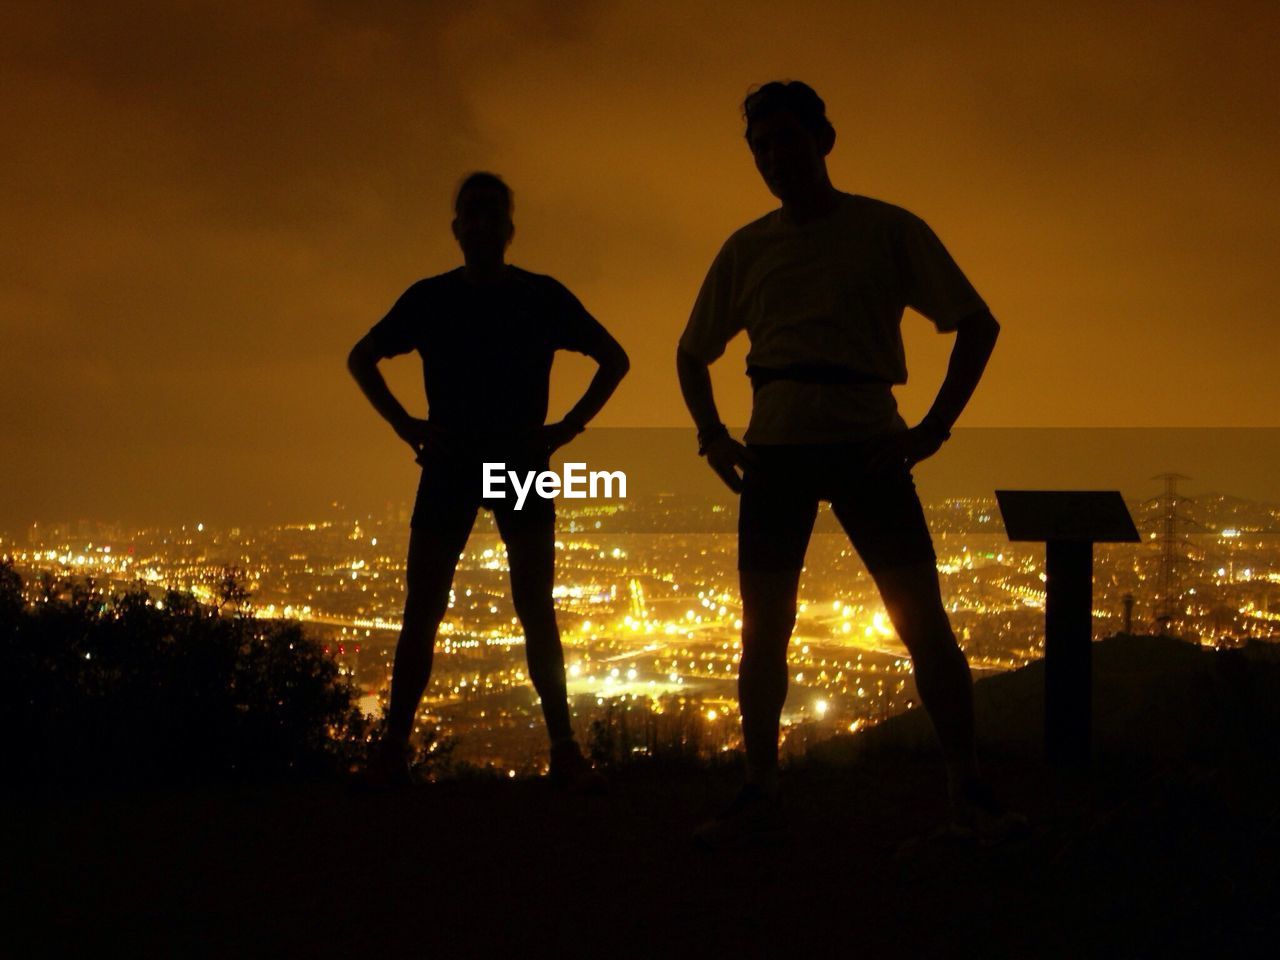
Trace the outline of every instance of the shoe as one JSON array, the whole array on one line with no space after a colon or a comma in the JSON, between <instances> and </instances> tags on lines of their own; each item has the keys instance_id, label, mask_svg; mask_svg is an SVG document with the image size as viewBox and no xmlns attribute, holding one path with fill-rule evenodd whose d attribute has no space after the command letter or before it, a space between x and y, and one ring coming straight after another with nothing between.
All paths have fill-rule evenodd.
<instances>
[{"instance_id":1,"label":"shoe","mask_svg":"<svg viewBox=\"0 0 1280 960\"><path fill-rule=\"evenodd\" d=\"M953 798L950 822L942 827L935 835L937 839L948 839L987 846L1025 836L1030 830L1028 819L1022 814L1008 809L996 799L989 784L982 780L969 780L961 787L958 796Z\"/></svg>"},{"instance_id":2,"label":"shoe","mask_svg":"<svg viewBox=\"0 0 1280 960\"><path fill-rule=\"evenodd\" d=\"M747 783L739 791L733 801L716 816L697 827L692 835L696 845L709 849L757 839L770 839L779 836L782 826L782 818L778 798L770 796L755 783Z\"/></svg>"},{"instance_id":3,"label":"shoe","mask_svg":"<svg viewBox=\"0 0 1280 960\"><path fill-rule=\"evenodd\" d=\"M604 792L607 784L603 776L582 753L576 741L566 740L553 743L550 752L549 778L555 787L579 794L598 794Z\"/></svg>"}]
</instances>

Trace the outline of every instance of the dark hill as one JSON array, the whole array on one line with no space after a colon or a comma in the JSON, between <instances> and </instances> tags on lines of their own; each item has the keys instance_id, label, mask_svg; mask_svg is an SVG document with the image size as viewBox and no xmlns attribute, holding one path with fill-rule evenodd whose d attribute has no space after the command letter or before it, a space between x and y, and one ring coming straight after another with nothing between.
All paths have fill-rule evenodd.
<instances>
[{"instance_id":1,"label":"dark hill","mask_svg":"<svg viewBox=\"0 0 1280 960\"><path fill-rule=\"evenodd\" d=\"M1093 645L1093 738L1095 754L1103 761L1143 765L1162 760L1190 760L1213 764L1225 753L1244 759L1280 754L1280 644L1255 643L1243 649L1219 651L1201 648L1169 637L1117 635ZM990 677L974 685L978 736L987 753L1029 759L1041 756L1044 670L1041 660L1022 669ZM923 712L909 711L857 736L836 736L816 749L829 762L846 763L875 753L933 755L932 728Z\"/></svg>"},{"instance_id":2,"label":"dark hill","mask_svg":"<svg viewBox=\"0 0 1280 960\"><path fill-rule=\"evenodd\" d=\"M638 766L615 773L612 793L602 798L563 797L539 781L456 781L386 795L363 795L336 784L67 796L9 793L3 808L5 952L15 956L62 955L76 949L132 956L796 956L838 953L865 957L1274 955L1280 838L1276 763L1277 663L1266 646L1220 655L1165 640L1120 636L1094 648L1099 761L1089 776L1052 776L1038 761L1040 671L1035 666L979 684L980 723L996 788L1034 820L1029 839L985 850L929 845L907 859L896 855L901 842L933 827L943 813L942 782L922 716L904 716L860 736L830 741L787 775L790 834L783 844L709 854L690 847L689 829L735 788L734 772Z\"/></svg>"}]
</instances>

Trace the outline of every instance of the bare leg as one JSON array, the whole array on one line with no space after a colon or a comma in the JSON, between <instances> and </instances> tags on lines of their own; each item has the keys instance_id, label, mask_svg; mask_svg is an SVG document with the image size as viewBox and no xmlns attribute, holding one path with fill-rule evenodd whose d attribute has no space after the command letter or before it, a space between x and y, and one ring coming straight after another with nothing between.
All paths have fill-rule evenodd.
<instances>
[{"instance_id":1,"label":"bare leg","mask_svg":"<svg viewBox=\"0 0 1280 960\"><path fill-rule=\"evenodd\" d=\"M743 605L742 656L739 675L739 696L748 780L772 795L777 790L778 745L780 718L788 688L787 648L795 620L800 571L764 571L744 570L739 572Z\"/></svg>"},{"instance_id":2,"label":"bare leg","mask_svg":"<svg viewBox=\"0 0 1280 960\"><path fill-rule=\"evenodd\" d=\"M531 680L540 698L549 738L554 743L573 739L568 703L563 652L552 597L554 578L554 510L550 502L529 503L520 515L510 512L500 512L496 518L508 551L513 605L525 633L527 661Z\"/></svg>"},{"instance_id":3,"label":"bare leg","mask_svg":"<svg viewBox=\"0 0 1280 960\"><path fill-rule=\"evenodd\" d=\"M946 760L949 784L954 797L960 786L977 777L972 681L967 660L957 644L942 602L936 567L932 563L923 562L884 569L873 574L892 622L912 658L917 689L933 724Z\"/></svg>"},{"instance_id":4,"label":"bare leg","mask_svg":"<svg viewBox=\"0 0 1280 960\"><path fill-rule=\"evenodd\" d=\"M386 752L403 752L408 744L417 710L430 678L436 632L447 610L450 589L459 555L457 532L442 537L439 531L413 528L410 537L406 575L407 591L402 629L396 648L386 729L383 745ZM465 531L460 540L465 545Z\"/></svg>"}]
</instances>

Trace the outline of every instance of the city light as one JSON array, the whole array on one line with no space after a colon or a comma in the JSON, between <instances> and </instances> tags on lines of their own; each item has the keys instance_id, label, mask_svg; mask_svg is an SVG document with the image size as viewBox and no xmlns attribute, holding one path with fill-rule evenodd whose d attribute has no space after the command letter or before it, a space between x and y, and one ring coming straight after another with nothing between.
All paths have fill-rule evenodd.
<instances>
[{"instance_id":1,"label":"city light","mask_svg":"<svg viewBox=\"0 0 1280 960\"><path fill-rule=\"evenodd\" d=\"M338 517L256 529L239 525L234 533L203 522L187 528L101 529L81 538L47 525L28 544L3 547L28 580L30 601L38 602L37 573L92 580L98 590L144 589L156 610L165 610L170 590L188 593L225 614L299 621L331 651L341 676L356 685L360 710L373 717L382 711L402 618L406 532L398 519ZM743 623L733 534L591 534L595 517L565 511L560 524L580 531L557 542L555 598L576 725L583 729L609 709L670 719L688 707L710 725L736 706ZM432 680L421 713L459 737L459 756L504 770L516 769L539 750L541 712L524 664L525 631L511 603L506 550L491 528L475 532L462 554L436 642ZM791 680L782 720L786 730L814 718L857 733L917 700L911 663L871 581L844 535L818 533L811 541L788 661ZM1044 550L1010 543L999 533L975 537L969 526L986 506L972 499L954 501L930 513L946 609L975 676L1017 667L1043 654ZM1190 558L1183 564L1177 613L1180 627L1214 644L1273 629L1280 612L1272 594L1280 572L1270 541L1253 541L1238 521L1222 524L1205 517L1203 543L1223 544L1229 555L1206 550L1201 575ZM1133 595L1138 617L1153 618L1160 546L1145 544L1099 551L1096 561L1095 636L1121 629L1125 595ZM740 747L738 725L716 723L704 746L711 751ZM247 599L230 604L221 592L230 573L247 590Z\"/></svg>"}]
</instances>

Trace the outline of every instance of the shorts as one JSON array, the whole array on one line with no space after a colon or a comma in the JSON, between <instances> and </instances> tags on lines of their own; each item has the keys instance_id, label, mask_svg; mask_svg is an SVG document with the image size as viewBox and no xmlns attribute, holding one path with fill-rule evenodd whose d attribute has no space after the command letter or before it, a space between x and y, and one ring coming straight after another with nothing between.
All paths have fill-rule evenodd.
<instances>
[{"instance_id":1,"label":"shorts","mask_svg":"<svg viewBox=\"0 0 1280 960\"><path fill-rule=\"evenodd\" d=\"M506 497L486 499L483 495L483 460L478 456L466 455L447 458L425 455L419 460L423 468L410 524L415 535L428 535L435 551L456 563L466 543L478 512L481 507L493 511L498 531L508 548L509 555L534 553L538 556L540 566L549 563L553 555L555 532L555 500L541 497L531 488L520 510L515 509L517 499L509 479L501 487ZM518 455L495 455L491 459L506 463L505 469L518 471L523 476L529 470L540 472L549 469L547 455L522 457Z\"/></svg>"},{"instance_id":2,"label":"shorts","mask_svg":"<svg viewBox=\"0 0 1280 960\"><path fill-rule=\"evenodd\" d=\"M779 445L750 444L747 448L754 462L745 467L739 507L739 570L794 571L801 570L821 499L829 501L834 513L870 572L924 561L936 565L936 554L911 473L905 463L872 472L867 469L868 456L879 446L877 440L843 444Z\"/></svg>"}]
</instances>

